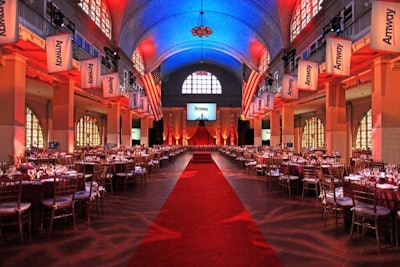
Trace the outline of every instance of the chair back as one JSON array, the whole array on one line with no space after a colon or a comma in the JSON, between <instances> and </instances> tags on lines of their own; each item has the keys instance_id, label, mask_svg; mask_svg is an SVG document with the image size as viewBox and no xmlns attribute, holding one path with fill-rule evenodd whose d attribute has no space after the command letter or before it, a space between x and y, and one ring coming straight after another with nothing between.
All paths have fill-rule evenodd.
<instances>
[{"instance_id":1,"label":"chair back","mask_svg":"<svg viewBox=\"0 0 400 267\"><path fill-rule=\"evenodd\" d=\"M133 161L129 162L126 162L125 168L125 172L128 173L132 173L135 169L135 162Z\"/></svg>"},{"instance_id":2,"label":"chair back","mask_svg":"<svg viewBox=\"0 0 400 267\"><path fill-rule=\"evenodd\" d=\"M332 164L328 169L329 174L332 175L333 175L341 179L344 177L345 167L345 165L343 164Z\"/></svg>"},{"instance_id":3,"label":"chair back","mask_svg":"<svg viewBox=\"0 0 400 267\"><path fill-rule=\"evenodd\" d=\"M353 183L352 181L352 193L353 205L354 207L359 204L365 204L372 205L373 209L373 211L376 215L377 198L376 189L376 184L373 186L366 185L362 185L358 183Z\"/></svg>"},{"instance_id":4,"label":"chair back","mask_svg":"<svg viewBox=\"0 0 400 267\"><path fill-rule=\"evenodd\" d=\"M306 178L310 178L317 179L317 175L316 170L317 172L317 167L314 165L304 165L303 168L303 177Z\"/></svg>"},{"instance_id":5,"label":"chair back","mask_svg":"<svg viewBox=\"0 0 400 267\"><path fill-rule=\"evenodd\" d=\"M1 180L0 178L0 203L4 203L11 202L15 203L16 202L18 203L18 207L16 208L20 209L20 205L22 186L22 180L20 179L15 180L17 179L2 178Z\"/></svg>"},{"instance_id":6,"label":"chair back","mask_svg":"<svg viewBox=\"0 0 400 267\"><path fill-rule=\"evenodd\" d=\"M71 197L73 202L74 200L74 195L77 190L78 181L78 177L69 177L59 176L61 177L54 178L53 197L53 204L56 205L58 198L63 197Z\"/></svg>"},{"instance_id":7,"label":"chair back","mask_svg":"<svg viewBox=\"0 0 400 267\"><path fill-rule=\"evenodd\" d=\"M332 197L335 204L336 200L336 192L335 188L334 177L330 177L330 175L324 175L324 179L321 180L319 184L320 184L320 188L321 196L322 200L326 202L324 203L328 203L326 201L328 197Z\"/></svg>"}]
</instances>

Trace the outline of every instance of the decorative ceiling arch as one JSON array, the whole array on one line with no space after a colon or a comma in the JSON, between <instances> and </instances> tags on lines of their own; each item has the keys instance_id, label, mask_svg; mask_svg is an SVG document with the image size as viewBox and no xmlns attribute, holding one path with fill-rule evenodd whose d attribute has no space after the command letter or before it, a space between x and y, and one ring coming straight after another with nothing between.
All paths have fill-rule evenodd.
<instances>
[{"instance_id":1,"label":"decorative ceiling arch","mask_svg":"<svg viewBox=\"0 0 400 267\"><path fill-rule=\"evenodd\" d=\"M190 1L172 0L168 1L162 0L107 0L113 22L113 37L117 42L120 48L128 55L132 55L136 47L151 43L152 50L143 54L147 73L161 64L163 73L168 74L195 62L202 62L218 65L232 72L237 76L241 75L241 65L245 63L253 67L257 67L259 55L255 54L258 50L253 48L254 43L261 44L267 49L272 57L276 56L288 41L288 30L291 13L297 0L252 0L246 1L216 0L207 0ZM205 19L205 24L213 29L213 33L208 37L200 38L192 35L190 31L194 26L198 26L199 14L201 7L201 1Z\"/></svg>"}]
</instances>

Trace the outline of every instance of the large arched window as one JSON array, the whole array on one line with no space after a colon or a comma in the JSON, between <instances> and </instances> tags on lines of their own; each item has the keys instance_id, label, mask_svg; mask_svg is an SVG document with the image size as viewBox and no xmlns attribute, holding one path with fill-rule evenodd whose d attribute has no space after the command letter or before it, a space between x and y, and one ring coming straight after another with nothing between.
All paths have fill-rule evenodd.
<instances>
[{"instance_id":1,"label":"large arched window","mask_svg":"<svg viewBox=\"0 0 400 267\"><path fill-rule=\"evenodd\" d=\"M264 73L268 68L270 63L270 54L268 50L264 48L264 49L261 55L259 65L259 69L260 73Z\"/></svg>"},{"instance_id":2,"label":"large arched window","mask_svg":"<svg viewBox=\"0 0 400 267\"><path fill-rule=\"evenodd\" d=\"M302 144L303 148L309 148L316 149L324 147L325 142L324 135L324 126L320 119L316 117L311 117L305 121L305 124L302 137Z\"/></svg>"},{"instance_id":3,"label":"large arched window","mask_svg":"<svg viewBox=\"0 0 400 267\"><path fill-rule=\"evenodd\" d=\"M143 58L141 52L138 48L136 48L133 55L132 60L133 63L136 70L143 76L145 73L145 68Z\"/></svg>"},{"instance_id":4,"label":"large arched window","mask_svg":"<svg viewBox=\"0 0 400 267\"><path fill-rule=\"evenodd\" d=\"M104 33L110 40L111 38L111 24L110 15L108 9L107 4L105 0L81 0L81 4L80 2L79 5L85 13L87 13L89 16Z\"/></svg>"},{"instance_id":5,"label":"large arched window","mask_svg":"<svg viewBox=\"0 0 400 267\"><path fill-rule=\"evenodd\" d=\"M182 94L222 94L222 88L220 83L218 79L212 74L206 71L196 71L188 76L184 82L182 88Z\"/></svg>"},{"instance_id":6,"label":"large arched window","mask_svg":"<svg viewBox=\"0 0 400 267\"><path fill-rule=\"evenodd\" d=\"M81 118L76 127L76 145L79 146L97 146L101 144L100 139L99 126L98 128L97 120L94 118L86 115Z\"/></svg>"},{"instance_id":7,"label":"large arched window","mask_svg":"<svg viewBox=\"0 0 400 267\"><path fill-rule=\"evenodd\" d=\"M372 109L370 109L363 117L360 122L359 126L357 130L356 139L356 148L359 149L372 149Z\"/></svg>"},{"instance_id":8,"label":"large arched window","mask_svg":"<svg viewBox=\"0 0 400 267\"><path fill-rule=\"evenodd\" d=\"M298 34L302 31L311 20L321 9L321 5L323 1L324 0L298 0L295 8L293 13L290 28L290 33L291 41L293 41Z\"/></svg>"},{"instance_id":9,"label":"large arched window","mask_svg":"<svg viewBox=\"0 0 400 267\"><path fill-rule=\"evenodd\" d=\"M29 148L33 147L42 148L44 147L43 130L36 115L35 115L29 107L26 107L26 134L25 147L29 149Z\"/></svg>"}]
</instances>

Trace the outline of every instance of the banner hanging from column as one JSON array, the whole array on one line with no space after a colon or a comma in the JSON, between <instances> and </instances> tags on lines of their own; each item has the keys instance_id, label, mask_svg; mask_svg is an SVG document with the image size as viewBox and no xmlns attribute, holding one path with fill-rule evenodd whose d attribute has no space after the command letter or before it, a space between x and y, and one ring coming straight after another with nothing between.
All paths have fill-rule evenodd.
<instances>
[{"instance_id":1,"label":"banner hanging from column","mask_svg":"<svg viewBox=\"0 0 400 267\"><path fill-rule=\"evenodd\" d=\"M284 74L282 78L282 86L281 97L285 99L298 99L298 95L297 78L296 76L287 74Z\"/></svg>"},{"instance_id":2,"label":"banner hanging from column","mask_svg":"<svg viewBox=\"0 0 400 267\"><path fill-rule=\"evenodd\" d=\"M108 98L117 97L121 95L120 87L119 82L118 72L114 72L116 73L111 73L103 75L102 78L103 96L104 98Z\"/></svg>"},{"instance_id":3,"label":"banner hanging from column","mask_svg":"<svg viewBox=\"0 0 400 267\"><path fill-rule=\"evenodd\" d=\"M143 95L145 96L141 96L140 99L140 109L143 111L141 112L147 113L148 105L149 101L148 103L148 99L147 96Z\"/></svg>"},{"instance_id":4,"label":"banner hanging from column","mask_svg":"<svg viewBox=\"0 0 400 267\"><path fill-rule=\"evenodd\" d=\"M341 38L328 35L326 39L326 73L330 73L335 75L346 76L350 76L350 68L352 52L351 50L352 42L350 39Z\"/></svg>"},{"instance_id":5,"label":"banner hanging from column","mask_svg":"<svg viewBox=\"0 0 400 267\"><path fill-rule=\"evenodd\" d=\"M140 92L138 91L130 91L129 93L128 91L129 104L129 108L131 109L135 109L139 108L140 104Z\"/></svg>"},{"instance_id":6,"label":"banner hanging from column","mask_svg":"<svg viewBox=\"0 0 400 267\"><path fill-rule=\"evenodd\" d=\"M255 104L254 108L254 112L256 115L260 115L264 113L263 107L264 105L262 97L256 96L253 101Z\"/></svg>"},{"instance_id":7,"label":"banner hanging from column","mask_svg":"<svg viewBox=\"0 0 400 267\"><path fill-rule=\"evenodd\" d=\"M254 119L252 118L256 117L257 114L255 112L255 103L253 102L251 102L249 106L248 112L246 114L246 119Z\"/></svg>"},{"instance_id":8,"label":"banner hanging from column","mask_svg":"<svg viewBox=\"0 0 400 267\"><path fill-rule=\"evenodd\" d=\"M370 47L373 49L390 52L394 52L396 53L400 52L400 35L399 31L400 19L400 3L391 1L372 1L371 20L370 43Z\"/></svg>"},{"instance_id":9,"label":"banner hanging from column","mask_svg":"<svg viewBox=\"0 0 400 267\"><path fill-rule=\"evenodd\" d=\"M47 62L48 72L51 73L66 71L72 69L72 48L71 33L69 32L67 33L63 33L55 35L47 36L46 39L46 48Z\"/></svg>"},{"instance_id":10,"label":"banner hanging from column","mask_svg":"<svg viewBox=\"0 0 400 267\"><path fill-rule=\"evenodd\" d=\"M318 74L319 70L318 68L319 66L317 62L310 61L306 60L299 60L298 67L298 75L297 84L299 89L310 90L317 90L318 82Z\"/></svg>"},{"instance_id":11,"label":"banner hanging from column","mask_svg":"<svg viewBox=\"0 0 400 267\"><path fill-rule=\"evenodd\" d=\"M9 44L17 42L19 37L17 8L18 1L14 0L4 0L0 2L0 44Z\"/></svg>"},{"instance_id":12,"label":"banner hanging from column","mask_svg":"<svg viewBox=\"0 0 400 267\"><path fill-rule=\"evenodd\" d=\"M100 59L101 58L98 57L94 58L88 59L80 61L81 82L81 88L83 89L87 89L100 88L101 86L101 70Z\"/></svg>"},{"instance_id":13,"label":"banner hanging from column","mask_svg":"<svg viewBox=\"0 0 400 267\"><path fill-rule=\"evenodd\" d=\"M262 109L263 108L265 110L273 110L274 108L274 104L275 94L271 92L263 92L261 96L262 101L263 105Z\"/></svg>"}]
</instances>

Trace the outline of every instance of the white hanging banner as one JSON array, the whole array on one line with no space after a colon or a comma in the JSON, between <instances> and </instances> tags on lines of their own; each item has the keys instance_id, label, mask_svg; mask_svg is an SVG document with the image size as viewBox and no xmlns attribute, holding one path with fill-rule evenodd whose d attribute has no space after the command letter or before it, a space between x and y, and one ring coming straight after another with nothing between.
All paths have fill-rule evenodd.
<instances>
[{"instance_id":1,"label":"white hanging banner","mask_svg":"<svg viewBox=\"0 0 400 267\"><path fill-rule=\"evenodd\" d=\"M256 96L253 101L254 103L254 113L258 115L262 114L264 113L263 106L264 106L263 99L261 97L257 96Z\"/></svg>"},{"instance_id":2,"label":"white hanging banner","mask_svg":"<svg viewBox=\"0 0 400 267\"><path fill-rule=\"evenodd\" d=\"M18 24L17 5L19 1L13 0L4 0L0 2L0 44L8 44L17 42L19 37L18 30Z\"/></svg>"},{"instance_id":3,"label":"white hanging banner","mask_svg":"<svg viewBox=\"0 0 400 267\"><path fill-rule=\"evenodd\" d=\"M255 103L253 102L251 102L249 106L248 113L247 111L247 116L245 117L250 118L254 118L256 115L254 111L255 111Z\"/></svg>"},{"instance_id":4,"label":"white hanging banner","mask_svg":"<svg viewBox=\"0 0 400 267\"><path fill-rule=\"evenodd\" d=\"M317 62L310 61L306 60L299 60L298 67L298 75L297 84L299 89L310 90L317 90L318 80L318 74L319 70L318 68L319 66Z\"/></svg>"},{"instance_id":5,"label":"white hanging banner","mask_svg":"<svg viewBox=\"0 0 400 267\"><path fill-rule=\"evenodd\" d=\"M264 91L261 96L263 105L263 109L266 110L273 110L274 108L274 104L275 94L271 92L266 92Z\"/></svg>"},{"instance_id":6,"label":"white hanging banner","mask_svg":"<svg viewBox=\"0 0 400 267\"><path fill-rule=\"evenodd\" d=\"M284 74L282 78L282 86L281 97L285 99L298 99L298 95L297 78L296 76L287 74Z\"/></svg>"},{"instance_id":7,"label":"white hanging banner","mask_svg":"<svg viewBox=\"0 0 400 267\"><path fill-rule=\"evenodd\" d=\"M148 106L148 100L147 96L141 96L140 99L140 108L143 112L147 112Z\"/></svg>"},{"instance_id":8,"label":"white hanging banner","mask_svg":"<svg viewBox=\"0 0 400 267\"><path fill-rule=\"evenodd\" d=\"M326 39L326 73L330 73L335 75L346 76L350 76L350 68L352 52L351 50L352 42L350 39L341 38L328 35Z\"/></svg>"},{"instance_id":9,"label":"white hanging banner","mask_svg":"<svg viewBox=\"0 0 400 267\"><path fill-rule=\"evenodd\" d=\"M103 97L106 98L117 97L121 95L118 72L114 72L116 73L111 73L103 75L102 77Z\"/></svg>"},{"instance_id":10,"label":"white hanging banner","mask_svg":"<svg viewBox=\"0 0 400 267\"><path fill-rule=\"evenodd\" d=\"M72 48L71 33L69 32L67 33L63 33L46 37L46 49L47 61L48 73L52 73L70 70L72 69Z\"/></svg>"},{"instance_id":11,"label":"white hanging banner","mask_svg":"<svg viewBox=\"0 0 400 267\"><path fill-rule=\"evenodd\" d=\"M132 109L136 109L140 108L140 103L141 105L140 98L140 91L132 91L128 93L129 101L129 108Z\"/></svg>"},{"instance_id":12,"label":"white hanging banner","mask_svg":"<svg viewBox=\"0 0 400 267\"><path fill-rule=\"evenodd\" d=\"M400 27L400 3L391 1L372 1L371 20L370 43L370 47L374 49L391 52L400 52L400 33L399 35Z\"/></svg>"},{"instance_id":13,"label":"white hanging banner","mask_svg":"<svg viewBox=\"0 0 400 267\"><path fill-rule=\"evenodd\" d=\"M97 88L101 87L101 70L100 59L101 58L98 57L94 58L88 59L80 61L81 82L81 88L84 89L90 89Z\"/></svg>"}]
</instances>

